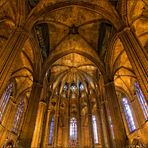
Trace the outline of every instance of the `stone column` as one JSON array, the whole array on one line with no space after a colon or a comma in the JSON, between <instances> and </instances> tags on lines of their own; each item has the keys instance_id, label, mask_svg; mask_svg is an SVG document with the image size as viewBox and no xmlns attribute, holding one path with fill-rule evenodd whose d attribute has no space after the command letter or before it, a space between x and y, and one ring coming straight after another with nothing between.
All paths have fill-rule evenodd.
<instances>
[{"instance_id":1,"label":"stone column","mask_svg":"<svg viewBox=\"0 0 148 148\"><path fill-rule=\"evenodd\" d=\"M101 104L100 111L101 120L102 126L102 133L103 131L102 136L103 136L102 139L103 137L103 142L102 147L108 148L112 147L110 145L111 142L110 141L109 132L110 134L109 129L109 125L107 123L107 115L105 111L105 107L104 104Z\"/></svg>"},{"instance_id":2,"label":"stone column","mask_svg":"<svg viewBox=\"0 0 148 148\"><path fill-rule=\"evenodd\" d=\"M82 146L82 122L81 118L82 120L81 113L81 105L80 96L78 96L78 105L77 103L78 107L78 133L77 131L78 135L78 142L79 148L83 147Z\"/></svg>"},{"instance_id":3,"label":"stone column","mask_svg":"<svg viewBox=\"0 0 148 148\"><path fill-rule=\"evenodd\" d=\"M63 129L62 127L63 133L62 131L63 138L62 145L64 148L69 146L67 145L70 144L66 142L68 142L67 138L68 140L67 132L68 134L68 130L67 125L64 125Z\"/></svg>"},{"instance_id":4,"label":"stone column","mask_svg":"<svg viewBox=\"0 0 148 148\"><path fill-rule=\"evenodd\" d=\"M141 88L144 95L148 102L148 63L147 65L148 59L148 55L146 51L142 46L140 42L133 31L128 27L124 29L124 30L119 33L119 37L122 42L123 45L134 71Z\"/></svg>"},{"instance_id":5,"label":"stone column","mask_svg":"<svg viewBox=\"0 0 148 148\"><path fill-rule=\"evenodd\" d=\"M81 148L82 146L82 136L81 123L81 116L79 116L78 119L78 147Z\"/></svg>"},{"instance_id":6,"label":"stone column","mask_svg":"<svg viewBox=\"0 0 148 148\"><path fill-rule=\"evenodd\" d=\"M46 103L42 101L40 101L38 111L36 120L35 129L33 135L32 144L31 142L31 147L40 147L41 143L42 134L43 126L44 115L46 110Z\"/></svg>"},{"instance_id":7,"label":"stone column","mask_svg":"<svg viewBox=\"0 0 148 148\"><path fill-rule=\"evenodd\" d=\"M92 118L92 113L91 109L92 111L91 104L91 103L89 99L89 95L87 95L88 99L87 97L88 111L88 115L89 127L90 135L90 139L91 147L94 148L94 138L93 131Z\"/></svg>"},{"instance_id":8,"label":"stone column","mask_svg":"<svg viewBox=\"0 0 148 148\"><path fill-rule=\"evenodd\" d=\"M101 119L100 108L97 104L97 123L98 127L97 125L98 133L98 138L99 146L100 144L103 148L105 145L103 139L103 135L102 124Z\"/></svg>"},{"instance_id":9,"label":"stone column","mask_svg":"<svg viewBox=\"0 0 148 148\"><path fill-rule=\"evenodd\" d=\"M116 94L114 84L113 82L107 82L105 85L105 94L106 98L105 107L108 119L108 123L110 128L110 131L111 147L116 148L121 148L125 146L125 133L124 126L122 118L120 111L119 105Z\"/></svg>"},{"instance_id":10,"label":"stone column","mask_svg":"<svg viewBox=\"0 0 148 148\"><path fill-rule=\"evenodd\" d=\"M92 114L90 113L88 114L89 126L89 133L90 139L91 147L94 148L94 137L93 132L92 119Z\"/></svg>"},{"instance_id":11,"label":"stone column","mask_svg":"<svg viewBox=\"0 0 148 148\"><path fill-rule=\"evenodd\" d=\"M97 103L100 108L99 107L101 121L102 129L102 138L103 142L102 143L102 147L109 148L111 148L111 140L109 132L110 134L110 126L109 128L110 124L109 126L108 121L107 117L108 118L105 105L106 101L106 95L105 97L106 92L105 94L104 80L102 76L100 76L100 79L98 81L98 91L96 91L97 96L99 96L99 100L97 99L98 100Z\"/></svg>"},{"instance_id":12,"label":"stone column","mask_svg":"<svg viewBox=\"0 0 148 148\"><path fill-rule=\"evenodd\" d=\"M84 117L85 116L81 115L81 128L80 126L81 130L81 147L85 147L85 143L84 140L85 142L84 134L85 136L84 130L85 132L84 121Z\"/></svg>"},{"instance_id":13,"label":"stone column","mask_svg":"<svg viewBox=\"0 0 148 148\"><path fill-rule=\"evenodd\" d=\"M68 123L69 119L68 114L68 104L70 103L67 103L65 107L66 109L65 113L63 119L64 117L63 123L64 121L62 128L62 146L63 148L68 147L69 142L68 139L69 141L68 136L69 136Z\"/></svg>"},{"instance_id":14,"label":"stone column","mask_svg":"<svg viewBox=\"0 0 148 148\"><path fill-rule=\"evenodd\" d=\"M51 109L49 106L50 99L51 95L51 91L44 88L44 93L41 94L43 94L41 100L46 104L46 108L44 112L44 115L42 124L42 128L41 141L40 147L47 147L48 143L48 140L49 136L48 138L49 134L49 124Z\"/></svg>"},{"instance_id":15,"label":"stone column","mask_svg":"<svg viewBox=\"0 0 148 148\"><path fill-rule=\"evenodd\" d=\"M60 102L61 98L58 96L56 107L55 116L55 121L54 134L54 139L53 146L56 147L57 147L58 135L59 121L59 116ZM59 99L60 99L60 100L59 101Z\"/></svg>"},{"instance_id":16,"label":"stone column","mask_svg":"<svg viewBox=\"0 0 148 148\"><path fill-rule=\"evenodd\" d=\"M44 132L45 132L43 142L43 147L48 147L49 131L50 126L49 128L50 125L49 125L51 113L52 110L50 109L48 109L47 116L46 124Z\"/></svg>"},{"instance_id":17,"label":"stone column","mask_svg":"<svg viewBox=\"0 0 148 148\"><path fill-rule=\"evenodd\" d=\"M16 113L17 108L17 104L13 102L14 98L11 96L10 96L8 104L6 108L6 110L2 119L2 125L8 129L11 130L11 129L13 125L14 118Z\"/></svg>"},{"instance_id":18,"label":"stone column","mask_svg":"<svg viewBox=\"0 0 148 148\"><path fill-rule=\"evenodd\" d=\"M0 87L1 85L0 90L0 97L1 95L1 94L10 77L13 69L13 67L15 63L15 58L20 55L21 49L22 49L24 44L28 37L28 34L26 32L19 28L17 28L17 29L13 31L7 42L6 46L0 51Z\"/></svg>"},{"instance_id":19,"label":"stone column","mask_svg":"<svg viewBox=\"0 0 148 148\"><path fill-rule=\"evenodd\" d=\"M59 116L56 111L55 116L55 124L54 129L53 142L53 147L57 147L58 135L58 131L59 125L58 127L59 123L58 125L59 119L58 120Z\"/></svg>"},{"instance_id":20,"label":"stone column","mask_svg":"<svg viewBox=\"0 0 148 148\"><path fill-rule=\"evenodd\" d=\"M32 90L31 93L28 104L27 109L25 115L24 121L22 126L22 130L20 134L20 144L22 147L26 147L27 148L31 147L31 143L35 127L36 120L38 108L41 94L42 90L42 84L41 84L37 82L33 82Z\"/></svg>"},{"instance_id":21,"label":"stone column","mask_svg":"<svg viewBox=\"0 0 148 148\"><path fill-rule=\"evenodd\" d=\"M66 126L65 131L66 129L66 137L67 143L66 147L68 147L70 143L70 125L69 127L70 123L70 97L68 97L67 111L68 115L67 117Z\"/></svg>"},{"instance_id":22,"label":"stone column","mask_svg":"<svg viewBox=\"0 0 148 148\"><path fill-rule=\"evenodd\" d=\"M62 148L62 142L64 139L63 140L64 137L62 135L63 130L62 129L62 123L61 122L63 121L60 121L64 118L59 114L59 120L58 129L57 142L57 146L58 148Z\"/></svg>"},{"instance_id":23,"label":"stone column","mask_svg":"<svg viewBox=\"0 0 148 148\"><path fill-rule=\"evenodd\" d=\"M7 106L6 110L4 114L4 117L2 119L1 127L3 127L2 129L4 130L0 130L0 145L4 144L1 142L3 142L8 138L10 133L12 130L14 119L16 113L17 107L16 109L17 105L11 100L13 99L11 96Z\"/></svg>"}]
</instances>

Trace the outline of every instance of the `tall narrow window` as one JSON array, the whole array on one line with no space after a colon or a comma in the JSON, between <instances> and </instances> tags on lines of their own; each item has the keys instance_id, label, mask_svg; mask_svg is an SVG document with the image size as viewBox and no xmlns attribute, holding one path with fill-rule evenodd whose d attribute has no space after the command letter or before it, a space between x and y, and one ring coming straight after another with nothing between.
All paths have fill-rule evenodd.
<instances>
[{"instance_id":1,"label":"tall narrow window","mask_svg":"<svg viewBox=\"0 0 148 148\"><path fill-rule=\"evenodd\" d=\"M148 105L145 99L140 87L138 83L136 81L135 85L135 89L136 93L137 96L142 109L146 120L148 120Z\"/></svg>"},{"instance_id":2,"label":"tall narrow window","mask_svg":"<svg viewBox=\"0 0 148 148\"><path fill-rule=\"evenodd\" d=\"M24 109L25 106L24 101L23 99L20 99L17 110L15 116L13 126L13 130L12 128L13 132L17 133L19 129L22 119L25 107Z\"/></svg>"},{"instance_id":3,"label":"tall narrow window","mask_svg":"<svg viewBox=\"0 0 148 148\"><path fill-rule=\"evenodd\" d=\"M130 106L128 102L127 98L123 98L122 100L122 104L126 119L130 132L134 131L136 128L133 116Z\"/></svg>"},{"instance_id":4,"label":"tall narrow window","mask_svg":"<svg viewBox=\"0 0 148 148\"><path fill-rule=\"evenodd\" d=\"M11 96L14 84L13 83L9 83L9 84L5 90L3 94L1 99L0 100L0 122L2 118L4 113L10 97Z\"/></svg>"},{"instance_id":5,"label":"tall narrow window","mask_svg":"<svg viewBox=\"0 0 148 148\"><path fill-rule=\"evenodd\" d=\"M54 117L53 115L50 123L50 128L49 135L48 144L52 144L53 137L54 129Z\"/></svg>"},{"instance_id":6,"label":"tall narrow window","mask_svg":"<svg viewBox=\"0 0 148 148\"><path fill-rule=\"evenodd\" d=\"M76 118L72 117L74 118L71 118L70 123L70 141L71 143L75 143L76 145L77 139L77 122Z\"/></svg>"},{"instance_id":7,"label":"tall narrow window","mask_svg":"<svg viewBox=\"0 0 148 148\"><path fill-rule=\"evenodd\" d=\"M93 131L94 139L94 143L97 144L98 144L98 136L97 125L96 118L93 114L92 119Z\"/></svg>"}]
</instances>

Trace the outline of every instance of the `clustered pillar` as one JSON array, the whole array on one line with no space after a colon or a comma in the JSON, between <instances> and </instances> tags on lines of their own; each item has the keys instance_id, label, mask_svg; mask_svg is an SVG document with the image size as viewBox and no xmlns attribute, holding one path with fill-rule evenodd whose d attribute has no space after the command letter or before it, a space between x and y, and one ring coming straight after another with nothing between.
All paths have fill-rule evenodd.
<instances>
[{"instance_id":1,"label":"clustered pillar","mask_svg":"<svg viewBox=\"0 0 148 148\"><path fill-rule=\"evenodd\" d=\"M37 114L40 100L40 98L42 90L42 84L38 82L33 82L32 90L31 93L27 108L25 115L24 122L23 121L22 131L20 135L20 145L24 147L30 147L31 145L32 140L34 131L35 129L35 125L38 125L34 123L36 123Z\"/></svg>"},{"instance_id":2,"label":"clustered pillar","mask_svg":"<svg viewBox=\"0 0 148 148\"><path fill-rule=\"evenodd\" d=\"M129 59L131 64L134 71L139 84L140 84L142 91L146 99L148 98L148 63L147 65L148 57L146 51L142 46L140 42L133 31L128 27L124 29L119 33L119 37L121 40L127 55Z\"/></svg>"},{"instance_id":3,"label":"clustered pillar","mask_svg":"<svg viewBox=\"0 0 148 148\"><path fill-rule=\"evenodd\" d=\"M105 104L105 108L107 116L107 121L109 132L108 130L110 142L110 146L115 148L119 148L125 146L125 138L126 140L124 126L122 119L122 118L119 107L118 100L117 98L115 89L113 81L106 81L104 85L105 90L105 94L107 95L103 96L106 98Z\"/></svg>"},{"instance_id":4,"label":"clustered pillar","mask_svg":"<svg viewBox=\"0 0 148 148\"><path fill-rule=\"evenodd\" d=\"M0 96L3 91L7 83L8 82L13 71L12 71L15 64L15 60L17 56L19 56L21 52L25 42L26 41L28 37L28 33L23 31L22 29L18 28L15 30L14 30L7 43L5 47L1 50L0 51L0 61L1 59L0 66Z\"/></svg>"},{"instance_id":5,"label":"clustered pillar","mask_svg":"<svg viewBox=\"0 0 148 148\"><path fill-rule=\"evenodd\" d=\"M46 103L44 101L40 101L39 104L37 116L35 126L34 132L32 140L31 147L40 147L41 143L42 134L43 128L44 115L45 113L46 107Z\"/></svg>"}]
</instances>

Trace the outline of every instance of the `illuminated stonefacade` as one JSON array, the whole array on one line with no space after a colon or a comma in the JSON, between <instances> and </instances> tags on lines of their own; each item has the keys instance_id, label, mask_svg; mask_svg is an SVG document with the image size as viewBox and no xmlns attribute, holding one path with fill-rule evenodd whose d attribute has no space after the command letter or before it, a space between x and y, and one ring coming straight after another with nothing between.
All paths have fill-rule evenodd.
<instances>
[{"instance_id":1,"label":"illuminated stonefacade","mask_svg":"<svg viewBox=\"0 0 148 148\"><path fill-rule=\"evenodd\" d=\"M70 147L79 148L107 148L144 147L148 147L148 60L148 56L147 52L148 46L148 4L147 0L25 0L1 0L0 3L0 101L0 147L37 148L66 148Z\"/></svg>"}]
</instances>

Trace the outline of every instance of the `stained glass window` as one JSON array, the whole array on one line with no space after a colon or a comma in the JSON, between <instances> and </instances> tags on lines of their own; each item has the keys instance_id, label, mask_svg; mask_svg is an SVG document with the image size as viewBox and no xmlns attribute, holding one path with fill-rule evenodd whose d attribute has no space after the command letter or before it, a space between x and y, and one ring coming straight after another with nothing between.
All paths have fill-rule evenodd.
<instances>
[{"instance_id":1,"label":"stained glass window","mask_svg":"<svg viewBox=\"0 0 148 148\"><path fill-rule=\"evenodd\" d=\"M67 82L64 86L63 90L66 91L68 90L68 86Z\"/></svg>"},{"instance_id":2,"label":"stained glass window","mask_svg":"<svg viewBox=\"0 0 148 148\"><path fill-rule=\"evenodd\" d=\"M13 132L17 133L21 123L24 111L25 107L24 109L25 106L24 101L25 100L21 99L18 105L18 106L14 120L13 126L13 130L12 128Z\"/></svg>"},{"instance_id":3,"label":"stained glass window","mask_svg":"<svg viewBox=\"0 0 148 148\"><path fill-rule=\"evenodd\" d=\"M53 137L54 129L54 117L53 115L50 123L50 128L49 135L48 144L52 144Z\"/></svg>"},{"instance_id":4,"label":"stained glass window","mask_svg":"<svg viewBox=\"0 0 148 148\"><path fill-rule=\"evenodd\" d=\"M70 87L71 91L74 91L72 92L76 91L77 87L75 83L73 82Z\"/></svg>"},{"instance_id":5,"label":"stained glass window","mask_svg":"<svg viewBox=\"0 0 148 148\"><path fill-rule=\"evenodd\" d=\"M77 82L77 84L74 82L73 82L70 84L69 84L66 82L63 87L63 91L67 91L69 89L73 92L77 91L75 90L80 90L80 91L84 90L84 86L81 82Z\"/></svg>"},{"instance_id":6,"label":"stained glass window","mask_svg":"<svg viewBox=\"0 0 148 148\"><path fill-rule=\"evenodd\" d=\"M136 81L135 85L135 89L136 93L137 96L142 109L146 120L148 120L148 105L145 99L140 87L138 83Z\"/></svg>"},{"instance_id":7,"label":"stained glass window","mask_svg":"<svg viewBox=\"0 0 148 148\"><path fill-rule=\"evenodd\" d=\"M93 114L92 118L93 130L94 139L94 143L97 144L98 142L98 136L97 125L96 118Z\"/></svg>"},{"instance_id":8,"label":"stained glass window","mask_svg":"<svg viewBox=\"0 0 148 148\"><path fill-rule=\"evenodd\" d=\"M9 83L9 84L3 94L1 99L0 100L0 122L2 118L2 117L4 113L10 97L11 96L14 84L13 83Z\"/></svg>"},{"instance_id":9,"label":"stained glass window","mask_svg":"<svg viewBox=\"0 0 148 148\"><path fill-rule=\"evenodd\" d=\"M84 90L84 86L81 82L79 85L80 90Z\"/></svg>"},{"instance_id":10,"label":"stained glass window","mask_svg":"<svg viewBox=\"0 0 148 148\"><path fill-rule=\"evenodd\" d=\"M123 98L122 100L122 104L124 112L126 119L130 132L134 131L135 129L136 131L136 128L133 116L129 103L127 99L128 98Z\"/></svg>"},{"instance_id":11,"label":"stained glass window","mask_svg":"<svg viewBox=\"0 0 148 148\"><path fill-rule=\"evenodd\" d=\"M76 118L72 117L74 118L71 118L70 123L70 140L75 141L77 140L77 122Z\"/></svg>"}]
</instances>

